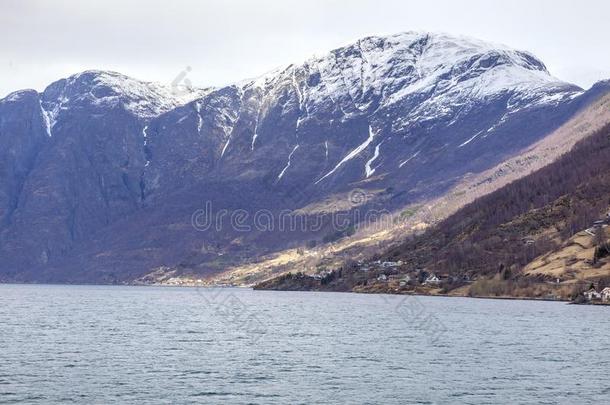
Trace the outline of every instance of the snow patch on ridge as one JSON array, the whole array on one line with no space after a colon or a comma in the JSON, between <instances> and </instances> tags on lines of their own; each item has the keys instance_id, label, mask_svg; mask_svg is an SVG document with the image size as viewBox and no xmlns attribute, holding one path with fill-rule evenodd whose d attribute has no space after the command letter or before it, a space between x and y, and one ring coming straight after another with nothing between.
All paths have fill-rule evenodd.
<instances>
[{"instance_id":1,"label":"snow patch on ridge","mask_svg":"<svg viewBox=\"0 0 610 405\"><path fill-rule=\"evenodd\" d=\"M126 109L138 116L145 118L152 118L202 97L210 91L209 89L196 89L184 87L178 87L151 82L140 81L114 72L99 72L93 82L97 86L104 86L109 87L115 91L117 95L113 95L97 98L96 103L112 102L114 98L123 103Z\"/></svg>"},{"instance_id":2,"label":"snow patch on ridge","mask_svg":"<svg viewBox=\"0 0 610 405\"><path fill-rule=\"evenodd\" d=\"M555 104L565 98L573 98L582 93L582 89L562 81L550 75L543 63L531 54L505 46L465 37L423 32L407 32L389 36L364 38L352 44L309 59L299 66L293 65L262 77L249 84L263 82L274 93L279 93L281 88L289 86L295 94L299 110L296 125L298 131L304 121L320 111L335 109L343 114L342 121L394 108L404 101L418 100L414 106L404 111L396 121L393 129L397 132L405 130L414 123L434 119L453 118L452 125L456 122L459 110L465 113L479 100L492 99L511 92L510 104L520 108L543 105ZM303 73L316 81L300 87L297 78Z\"/></svg>"},{"instance_id":3,"label":"snow patch on ridge","mask_svg":"<svg viewBox=\"0 0 610 405\"><path fill-rule=\"evenodd\" d=\"M212 92L212 88L198 89L140 81L119 73L107 71L88 70L51 84L43 94L44 105L53 107L49 111L52 119L57 119L58 112L80 102L85 102L94 106L107 107L123 106L126 110L145 120L151 119L171 110L187 104Z\"/></svg>"}]
</instances>

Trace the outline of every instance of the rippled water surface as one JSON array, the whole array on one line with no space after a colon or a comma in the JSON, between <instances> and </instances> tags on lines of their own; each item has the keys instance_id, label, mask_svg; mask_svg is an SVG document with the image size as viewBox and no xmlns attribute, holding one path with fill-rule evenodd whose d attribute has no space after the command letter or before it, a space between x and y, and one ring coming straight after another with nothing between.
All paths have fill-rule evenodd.
<instances>
[{"instance_id":1,"label":"rippled water surface","mask_svg":"<svg viewBox=\"0 0 610 405\"><path fill-rule=\"evenodd\" d=\"M258 404L363 403L376 404L443 403L487 404L492 403L608 403L610 399L610 308L567 305L562 303L321 293L263 292L240 289L217 289L80 286L38 286L0 285L0 403L215 403Z\"/></svg>"}]
</instances>

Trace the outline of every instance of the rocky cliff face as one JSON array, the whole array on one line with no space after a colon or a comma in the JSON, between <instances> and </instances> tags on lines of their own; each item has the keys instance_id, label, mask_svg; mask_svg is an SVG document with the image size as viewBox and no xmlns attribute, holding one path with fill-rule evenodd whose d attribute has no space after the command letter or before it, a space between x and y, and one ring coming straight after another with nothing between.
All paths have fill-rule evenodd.
<instances>
[{"instance_id":1,"label":"rocky cliff face","mask_svg":"<svg viewBox=\"0 0 610 405\"><path fill-rule=\"evenodd\" d=\"M39 95L32 90L15 93L0 102L0 224L5 227L17 207L19 198L25 182L34 165L37 155L47 141L44 119L42 113Z\"/></svg>"},{"instance_id":2,"label":"rocky cliff face","mask_svg":"<svg viewBox=\"0 0 610 405\"><path fill-rule=\"evenodd\" d=\"M2 199L3 221L1 243L3 270L9 274L45 266L50 262L66 257L74 243L86 239L92 234L139 208L141 204L140 182L145 162L142 127L146 121L181 104L169 91L116 74L103 72L86 72L51 84L41 95L31 91L14 93L0 102L2 156L1 162L5 167L3 174L5 191Z\"/></svg>"},{"instance_id":3,"label":"rocky cliff face","mask_svg":"<svg viewBox=\"0 0 610 405\"><path fill-rule=\"evenodd\" d=\"M588 92L552 77L541 62L530 54L469 39L426 33L407 33L384 37L369 37L321 56L225 88L178 92L109 72L85 72L52 84L41 94L31 91L14 93L0 102L0 273L3 279L112 282L130 280L160 266L196 267L203 272L219 271L231 260L248 260L261 253L310 240L322 240L327 228L316 232L238 232L230 226L198 233L191 225L191 215L209 201L215 210L268 210L274 215L282 209L295 209L360 188L384 197L368 204L391 208L439 195L466 174L482 172L541 138L602 92L598 87Z\"/></svg>"}]
</instances>

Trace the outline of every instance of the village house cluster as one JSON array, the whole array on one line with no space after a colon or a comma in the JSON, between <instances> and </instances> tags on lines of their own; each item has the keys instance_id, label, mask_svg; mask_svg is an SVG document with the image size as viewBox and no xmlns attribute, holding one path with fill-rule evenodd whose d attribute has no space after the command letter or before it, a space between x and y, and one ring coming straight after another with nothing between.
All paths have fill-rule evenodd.
<instances>
[{"instance_id":1,"label":"village house cluster","mask_svg":"<svg viewBox=\"0 0 610 405\"><path fill-rule=\"evenodd\" d=\"M398 282L400 287L404 287L410 284L417 284L432 287L447 283L462 282L470 282L470 278L466 275L462 276L452 276L448 274L438 274L420 269L405 269L403 261L384 261L379 260L369 263L357 262L357 271L367 273L372 276L368 278L371 282L386 283Z\"/></svg>"},{"instance_id":2,"label":"village house cluster","mask_svg":"<svg viewBox=\"0 0 610 405\"><path fill-rule=\"evenodd\" d=\"M596 301L601 302L610 303L610 287L607 287L602 290L598 292L597 289L593 288L583 293L587 301L591 302L595 302Z\"/></svg>"},{"instance_id":3,"label":"village house cluster","mask_svg":"<svg viewBox=\"0 0 610 405\"><path fill-rule=\"evenodd\" d=\"M468 273L457 274L434 272L421 268L417 268L408 265L402 261L386 261L380 260L370 261L360 260L338 270L322 270L312 275L302 275L312 279L321 284L330 282L337 277L341 278L341 273L344 269L358 285L385 284L395 289L399 287L403 288L424 287L433 288L458 287L474 281ZM589 301L597 301L610 302L610 289L607 288L600 292L593 290L585 292L585 298ZM591 226L584 231L595 237L596 230L610 226L610 211L604 218L594 221ZM528 236L522 239L524 245L532 245L536 243L536 239ZM557 278L555 283L559 284L564 280Z\"/></svg>"}]
</instances>

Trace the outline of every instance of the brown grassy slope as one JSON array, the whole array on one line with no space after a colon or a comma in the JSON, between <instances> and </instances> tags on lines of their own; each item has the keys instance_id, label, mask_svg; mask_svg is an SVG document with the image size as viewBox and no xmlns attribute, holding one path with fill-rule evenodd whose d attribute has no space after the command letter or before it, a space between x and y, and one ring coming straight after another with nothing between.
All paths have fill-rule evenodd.
<instances>
[{"instance_id":1,"label":"brown grassy slope","mask_svg":"<svg viewBox=\"0 0 610 405\"><path fill-rule=\"evenodd\" d=\"M596 246L593 236L588 233L583 231L560 243L558 247L549 252L538 257L532 261L524 268L523 273L528 276L533 277L555 278L563 280L573 280L578 281L593 280L603 277L610 276L610 260L606 260L602 259L597 262L593 262ZM610 238L610 233L608 229L604 229L607 238Z\"/></svg>"}]
</instances>

